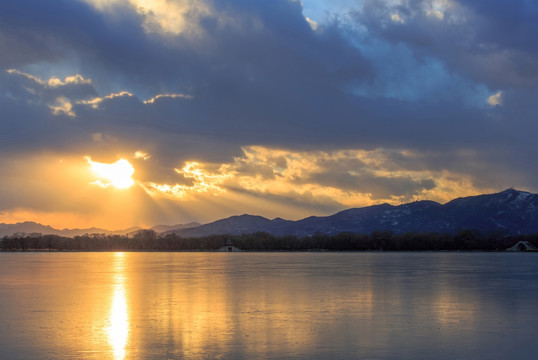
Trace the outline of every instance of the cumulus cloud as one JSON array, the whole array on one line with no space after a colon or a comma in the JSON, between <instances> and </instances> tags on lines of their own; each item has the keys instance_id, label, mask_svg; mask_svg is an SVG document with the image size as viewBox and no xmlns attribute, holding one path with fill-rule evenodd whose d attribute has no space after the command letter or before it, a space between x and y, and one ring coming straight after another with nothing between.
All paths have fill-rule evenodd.
<instances>
[{"instance_id":1,"label":"cumulus cloud","mask_svg":"<svg viewBox=\"0 0 538 360\"><path fill-rule=\"evenodd\" d=\"M48 81L48 86L51 87L55 87L64 86L70 84L91 84L91 79L85 79L81 75L77 74L73 76L67 76L63 81L60 79L56 77L51 77Z\"/></svg>"}]
</instances>

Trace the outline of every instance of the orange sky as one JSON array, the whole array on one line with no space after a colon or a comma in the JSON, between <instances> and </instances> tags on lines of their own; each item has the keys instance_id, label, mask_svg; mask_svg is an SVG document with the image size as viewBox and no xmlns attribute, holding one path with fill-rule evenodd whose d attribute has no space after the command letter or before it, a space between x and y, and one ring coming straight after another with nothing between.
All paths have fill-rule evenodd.
<instances>
[{"instance_id":1,"label":"orange sky","mask_svg":"<svg viewBox=\"0 0 538 360\"><path fill-rule=\"evenodd\" d=\"M194 221L206 222L241 213L260 214L270 218L279 216L289 219L297 219L312 215L327 215L344 208L365 206L385 202L396 204L422 199L430 199L445 202L457 196L470 195L489 190L473 188L471 182L460 175L444 171L434 172L427 170L414 171L393 169L388 151L376 150L372 151L302 152L258 147L244 147L243 155L226 164L207 164L192 161L172 170L176 177L176 182L156 182L146 170L151 167L147 163L153 161L151 155L141 151L133 152L131 158L120 158L110 163L98 162L89 156L59 157L53 154L14 161L9 171L19 173L11 185L15 191L28 193L28 207L22 206L2 213L3 222L35 221L58 228L82 228L94 226L113 230L126 228L134 225L148 227L161 223L172 224ZM397 196L390 194L372 194L360 189L346 188L345 184L324 183L314 176L325 171L323 167L336 166L358 160L366 165L372 177L405 179L420 184L421 179L434 179L435 187ZM406 157L412 158L416 155L407 152ZM375 186L369 183L368 188L375 190Z\"/></svg>"}]
</instances>

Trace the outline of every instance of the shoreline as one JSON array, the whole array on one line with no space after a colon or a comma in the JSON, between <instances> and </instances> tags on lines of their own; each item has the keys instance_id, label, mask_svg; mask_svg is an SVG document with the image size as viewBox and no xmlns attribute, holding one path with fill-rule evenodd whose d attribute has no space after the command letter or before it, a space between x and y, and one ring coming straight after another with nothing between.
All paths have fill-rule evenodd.
<instances>
[{"instance_id":1,"label":"shoreline","mask_svg":"<svg viewBox=\"0 0 538 360\"><path fill-rule=\"evenodd\" d=\"M30 250L0 250L0 253L116 253L120 252L125 253L228 253L246 253L244 254L253 253L517 253L538 253L538 250L517 251L497 250L313 250L244 250L228 252L229 251L211 250L134 250L130 249L124 250L119 249L115 250L53 250L34 249Z\"/></svg>"}]
</instances>

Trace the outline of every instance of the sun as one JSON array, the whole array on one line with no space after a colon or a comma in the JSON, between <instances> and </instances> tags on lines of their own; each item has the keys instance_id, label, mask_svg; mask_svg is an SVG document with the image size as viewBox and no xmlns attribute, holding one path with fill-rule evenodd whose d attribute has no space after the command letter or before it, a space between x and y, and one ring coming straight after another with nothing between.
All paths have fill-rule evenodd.
<instances>
[{"instance_id":1,"label":"sun","mask_svg":"<svg viewBox=\"0 0 538 360\"><path fill-rule=\"evenodd\" d=\"M93 183L104 188L111 186L118 189L126 189L134 185L134 180L131 178L135 170L128 160L122 159L110 164L92 161L90 157L86 157L92 171L97 176L98 180Z\"/></svg>"}]
</instances>

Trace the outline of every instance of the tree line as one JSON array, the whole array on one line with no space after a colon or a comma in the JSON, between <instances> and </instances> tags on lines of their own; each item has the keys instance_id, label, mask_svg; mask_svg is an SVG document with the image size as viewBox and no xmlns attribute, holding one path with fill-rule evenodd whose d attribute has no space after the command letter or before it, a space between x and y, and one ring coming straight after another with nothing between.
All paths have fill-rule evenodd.
<instances>
[{"instance_id":1,"label":"tree line","mask_svg":"<svg viewBox=\"0 0 538 360\"><path fill-rule=\"evenodd\" d=\"M144 230L130 236L123 235L87 234L71 238L54 235L28 234L18 234L2 237L0 247L1 251L215 251L229 244L245 251L503 251L520 241L526 241L538 248L538 233L534 234L508 236L500 232L483 233L472 230L463 230L453 234L445 233L409 233L395 234L390 231L375 231L370 234L363 234L344 232L336 235L316 234L309 236L276 236L263 232L240 235L215 235L197 238L183 237L176 234L168 234L161 236L151 230Z\"/></svg>"}]
</instances>

